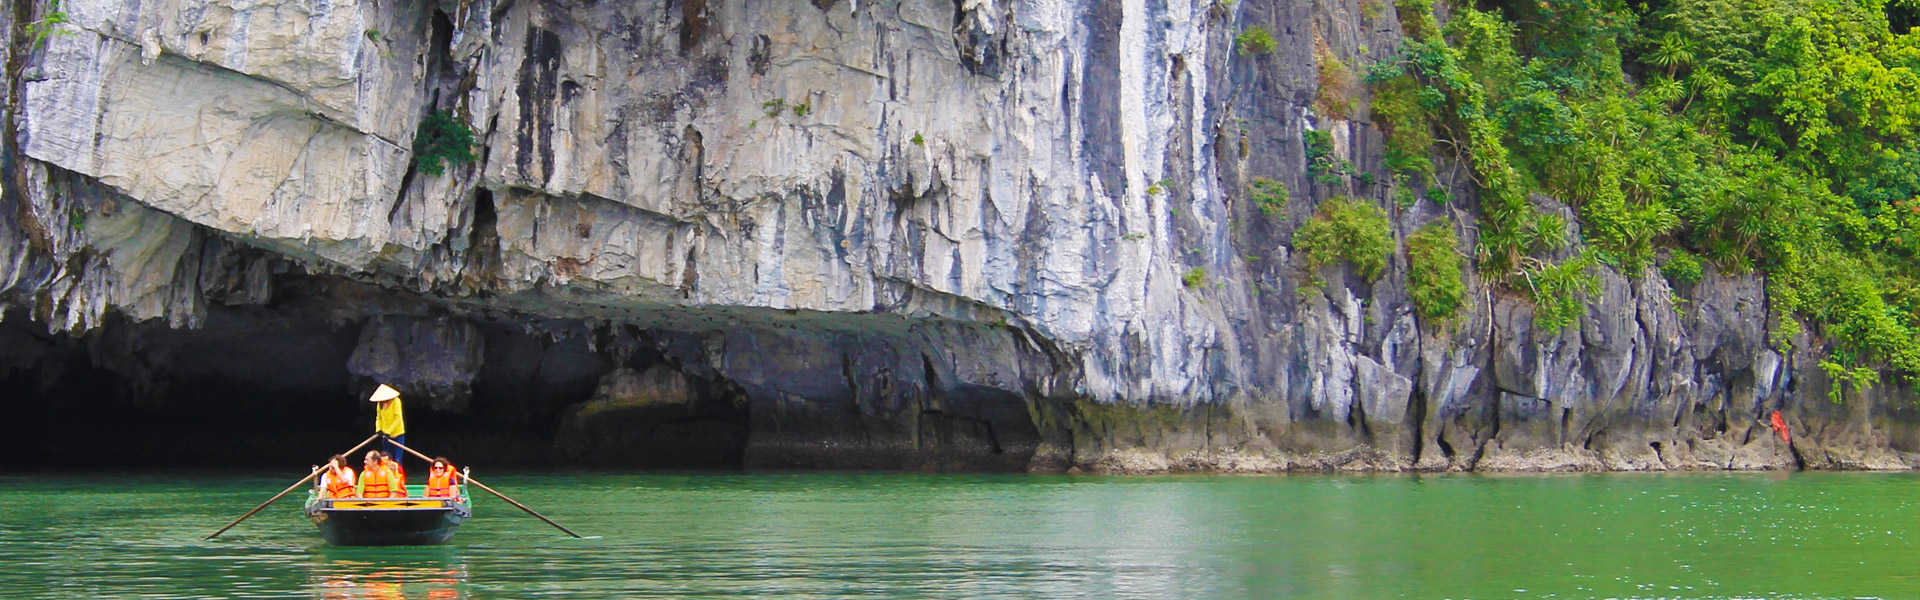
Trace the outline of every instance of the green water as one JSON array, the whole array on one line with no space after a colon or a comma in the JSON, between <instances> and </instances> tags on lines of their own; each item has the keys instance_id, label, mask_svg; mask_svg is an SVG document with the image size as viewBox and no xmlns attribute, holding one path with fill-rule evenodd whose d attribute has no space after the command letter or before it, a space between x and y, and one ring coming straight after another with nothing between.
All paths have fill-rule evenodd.
<instances>
[{"instance_id":1,"label":"green water","mask_svg":"<svg viewBox=\"0 0 1920 600\"><path fill-rule=\"evenodd\" d=\"M1911 474L1683 474L1679 475L1138 477L863 474L774 474L497 476L490 483L590 537L575 541L495 500L477 499L474 517L448 547L342 548L324 546L293 500L281 503L212 543L198 539L287 484L285 478L182 474L163 476L0 476L0 598L171 598L476 599L709 597L820 598L1920 598L1920 550L1915 507L1920 480Z\"/></svg>"}]
</instances>

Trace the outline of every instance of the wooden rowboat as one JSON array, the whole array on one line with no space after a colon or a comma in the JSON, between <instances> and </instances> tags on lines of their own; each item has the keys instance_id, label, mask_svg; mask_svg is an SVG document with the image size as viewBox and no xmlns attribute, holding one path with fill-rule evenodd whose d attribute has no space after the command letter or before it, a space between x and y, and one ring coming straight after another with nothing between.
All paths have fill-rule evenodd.
<instances>
[{"instance_id":1,"label":"wooden rowboat","mask_svg":"<svg viewBox=\"0 0 1920 600\"><path fill-rule=\"evenodd\" d=\"M305 513L319 529L324 539L331 544L341 546L435 545L447 542L471 514L469 499L465 492L465 484L456 487L457 495L452 498L425 498L425 486L408 486L408 498L322 498L318 488L311 492L305 506Z\"/></svg>"},{"instance_id":2,"label":"wooden rowboat","mask_svg":"<svg viewBox=\"0 0 1920 600\"><path fill-rule=\"evenodd\" d=\"M582 536L484 484L471 479L468 470L461 470L451 498L425 498L425 486L408 486L408 498L323 498L318 466L308 475L203 539L212 540L312 481L314 486L310 490L304 511L330 544L347 546L402 545L435 545L447 542L471 513L467 487L471 485L489 493L575 538ZM352 454L381 437L377 435L368 438L341 455ZM436 460L389 439L392 444L423 460Z\"/></svg>"}]
</instances>

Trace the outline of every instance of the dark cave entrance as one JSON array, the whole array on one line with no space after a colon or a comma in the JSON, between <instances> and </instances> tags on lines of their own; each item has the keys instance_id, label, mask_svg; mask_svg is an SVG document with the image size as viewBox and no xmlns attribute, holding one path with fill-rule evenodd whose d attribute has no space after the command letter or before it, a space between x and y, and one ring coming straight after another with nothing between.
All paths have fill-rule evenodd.
<instances>
[{"instance_id":1,"label":"dark cave entrance","mask_svg":"<svg viewBox=\"0 0 1920 600\"><path fill-rule=\"evenodd\" d=\"M293 468L317 463L371 435L373 410L364 399L373 382L348 370L364 321L301 308L244 306L211 308L201 329L171 329L163 324L114 322L80 337L53 333L22 310L7 312L0 328L0 469ZM619 369L643 373L664 364L664 357L639 351L618 359L593 349L586 336L542 336L517 323L476 322L484 341L484 363L459 401L409 394L406 405L409 446L463 463L499 467L590 465L641 468L738 468L747 438L747 408L724 386L690 379L678 404L593 406L593 419L567 418L593 402L604 376Z\"/></svg>"},{"instance_id":2,"label":"dark cave entrance","mask_svg":"<svg viewBox=\"0 0 1920 600\"><path fill-rule=\"evenodd\" d=\"M958 471L1025 471L1040 449L1043 435L1031 404L1048 389L1072 389L1058 374L1062 359L1014 328L971 320L727 307L628 308L619 319L550 317L513 311L514 299L464 306L340 276L269 267L241 293L209 294L175 317L192 323L134 322L110 313L83 335L52 331L59 312L9 309L0 320L0 470L203 468L297 468L316 464L372 435L374 411L366 396L382 382L403 392L409 446L483 468L573 466L682 469L811 468ZM1056 426L1054 444L1070 443Z\"/></svg>"}]
</instances>

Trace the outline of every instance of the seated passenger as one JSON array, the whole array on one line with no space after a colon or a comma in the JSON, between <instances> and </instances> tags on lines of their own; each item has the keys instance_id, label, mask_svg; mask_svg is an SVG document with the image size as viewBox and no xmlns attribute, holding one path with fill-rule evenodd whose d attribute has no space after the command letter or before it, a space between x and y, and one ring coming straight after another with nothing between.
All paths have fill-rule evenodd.
<instances>
[{"instance_id":1,"label":"seated passenger","mask_svg":"<svg viewBox=\"0 0 1920 600\"><path fill-rule=\"evenodd\" d=\"M457 472L447 459L440 457L436 457L431 465L426 494L430 498L451 498L457 496L456 487L459 483Z\"/></svg>"},{"instance_id":2,"label":"seated passenger","mask_svg":"<svg viewBox=\"0 0 1920 600\"><path fill-rule=\"evenodd\" d=\"M324 498L347 498L354 497L356 493L356 479L354 471L348 466L343 455L334 455L329 460L320 477L320 486L324 492Z\"/></svg>"},{"instance_id":3,"label":"seated passenger","mask_svg":"<svg viewBox=\"0 0 1920 600\"><path fill-rule=\"evenodd\" d=\"M394 497L393 491L394 475L388 471L379 451L369 451L365 458L363 470L360 477L361 491L361 496L367 498L385 498Z\"/></svg>"},{"instance_id":4,"label":"seated passenger","mask_svg":"<svg viewBox=\"0 0 1920 600\"><path fill-rule=\"evenodd\" d=\"M380 452L383 467L390 479L391 497L402 498L408 497L409 493L406 486L406 475L401 462L385 451Z\"/></svg>"}]
</instances>

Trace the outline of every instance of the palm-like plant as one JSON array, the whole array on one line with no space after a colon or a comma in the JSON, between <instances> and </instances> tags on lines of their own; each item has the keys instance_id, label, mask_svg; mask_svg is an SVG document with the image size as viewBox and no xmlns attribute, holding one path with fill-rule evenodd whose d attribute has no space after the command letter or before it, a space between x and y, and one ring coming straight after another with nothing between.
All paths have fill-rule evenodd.
<instances>
[{"instance_id":1,"label":"palm-like plant","mask_svg":"<svg viewBox=\"0 0 1920 600\"><path fill-rule=\"evenodd\" d=\"M1696 58L1691 41L1673 33L1668 33L1649 56L1649 61L1654 65L1666 68L1666 76L1671 79L1680 67L1692 65Z\"/></svg>"}]
</instances>

